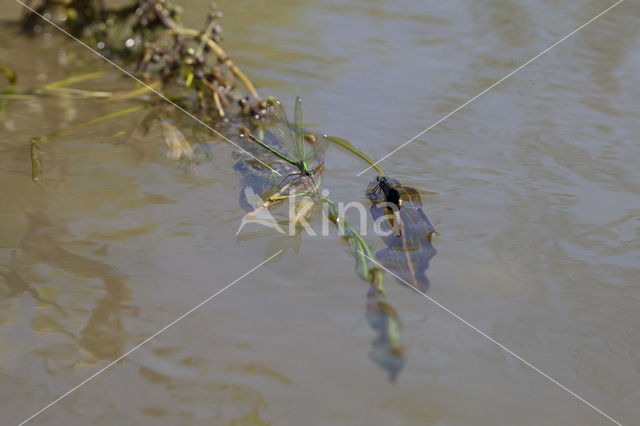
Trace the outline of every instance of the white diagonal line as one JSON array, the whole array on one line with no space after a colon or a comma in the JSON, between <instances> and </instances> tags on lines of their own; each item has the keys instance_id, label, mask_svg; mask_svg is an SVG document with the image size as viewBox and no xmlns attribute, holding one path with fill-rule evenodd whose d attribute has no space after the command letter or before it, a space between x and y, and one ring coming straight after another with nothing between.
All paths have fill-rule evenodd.
<instances>
[{"instance_id":1,"label":"white diagonal line","mask_svg":"<svg viewBox=\"0 0 640 426\"><path fill-rule=\"evenodd\" d=\"M111 367L154 338L168 329L229 288L257 269L259 268L284 251L283 248L268 258L221 289L177 318L154 333L116 359L111 362L54 400L29 417L17 425L22 426L55 404L75 391L79 388L99 375L103 372Z\"/></svg>"},{"instance_id":2,"label":"white diagonal line","mask_svg":"<svg viewBox=\"0 0 640 426\"><path fill-rule=\"evenodd\" d=\"M57 29L89 50L102 59L114 66L120 71L137 82L142 85L165 101L184 113L217 135L221 137L226 141L253 158L260 163L279 175L281 174L262 161L216 130L180 106L169 99L160 92L156 90L133 75L120 66L103 55L56 24L42 15L20 0L15 0L24 7Z\"/></svg>"},{"instance_id":3,"label":"white diagonal line","mask_svg":"<svg viewBox=\"0 0 640 426\"><path fill-rule=\"evenodd\" d=\"M625 0L618 0L617 2L600 13L573 31L554 43L538 54L512 71L508 74L485 89L435 122L425 129L380 159L357 174L359 176L366 172L416 139L435 127L443 121L450 117L489 91L546 53L584 28L623 2Z\"/></svg>"},{"instance_id":4,"label":"white diagonal line","mask_svg":"<svg viewBox=\"0 0 640 426\"><path fill-rule=\"evenodd\" d=\"M392 275L408 287L421 295L463 323L492 342L500 348L514 357L541 375L593 409L617 425L622 426L622 424L580 396L570 389L560 383L552 377L535 366L521 356L517 354L501 343L493 338L483 331L449 309L425 293L419 290L397 275L364 253L360 251L361 254L380 267Z\"/></svg>"}]
</instances>

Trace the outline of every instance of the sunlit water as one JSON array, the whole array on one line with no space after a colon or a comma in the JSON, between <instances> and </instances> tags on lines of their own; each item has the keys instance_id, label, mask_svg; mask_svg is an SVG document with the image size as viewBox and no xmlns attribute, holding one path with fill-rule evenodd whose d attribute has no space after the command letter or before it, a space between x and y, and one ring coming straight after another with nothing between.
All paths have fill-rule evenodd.
<instances>
[{"instance_id":1,"label":"sunlit water","mask_svg":"<svg viewBox=\"0 0 640 426\"><path fill-rule=\"evenodd\" d=\"M116 133L135 124L136 116L79 130L43 145L44 181L38 185L30 181L29 139L129 105L91 101L42 99L10 103L0 117L0 324L0 409L4 425L21 421L283 247L289 247L283 256L258 270L33 420L33 424L152 424L557 425L611 424L606 418L423 297L384 277L389 299L405 325L406 364L394 384L368 357L374 335L364 319L367 285L356 277L346 244L338 236L284 238L254 224L246 235L234 236L244 212L237 203L241 190L230 145L216 144L210 173L194 174L169 158L157 134L136 141ZM439 231L432 241L439 252L429 267L430 296L623 424L636 424L640 415L640 218L640 25L640 4L628 0L383 162L384 172L422 191L425 212ZM601 1L336 2L218 2L224 13L225 47L265 94L277 95L291 108L296 94L304 98L306 125L346 138L373 158L380 158L612 4ZM0 59L16 69L21 85L41 85L76 73L109 68L74 43L56 35L28 40L4 28L0 34ZM337 201L360 200L374 173L356 176L367 165L336 147L329 150L324 186ZM187 25L199 27L208 5L185 4ZM17 16L18 3L2 0L3 16ZM132 87L128 81L113 77L112 88ZM378 237L366 237L374 250L385 246Z\"/></svg>"}]
</instances>

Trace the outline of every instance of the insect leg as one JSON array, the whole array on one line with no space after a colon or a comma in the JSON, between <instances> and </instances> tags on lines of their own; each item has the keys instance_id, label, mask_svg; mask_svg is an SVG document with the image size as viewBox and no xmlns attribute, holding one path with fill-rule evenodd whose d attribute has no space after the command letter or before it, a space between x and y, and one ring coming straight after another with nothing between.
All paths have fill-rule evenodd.
<instances>
[{"instance_id":1,"label":"insect leg","mask_svg":"<svg viewBox=\"0 0 640 426\"><path fill-rule=\"evenodd\" d=\"M298 173L292 173L288 175L283 179L282 180L278 186L279 187L283 186L282 185L289 177L294 176L300 174Z\"/></svg>"}]
</instances>

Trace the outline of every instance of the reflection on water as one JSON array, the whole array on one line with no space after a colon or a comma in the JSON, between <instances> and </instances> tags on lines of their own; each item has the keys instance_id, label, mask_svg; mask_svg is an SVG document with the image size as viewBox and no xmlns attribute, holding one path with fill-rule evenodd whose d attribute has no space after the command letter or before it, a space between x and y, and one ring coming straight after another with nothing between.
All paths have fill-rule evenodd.
<instances>
[{"instance_id":1,"label":"reflection on water","mask_svg":"<svg viewBox=\"0 0 640 426\"><path fill-rule=\"evenodd\" d=\"M405 347L402 338L402 323L394 307L387 302L385 297L381 290L372 285L367 294L367 305L366 314L368 322L376 334L372 344L372 349L370 352L371 359L383 368L388 371L390 380L395 383L399 373L405 364Z\"/></svg>"},{"instance_id":2,"label":"reflection on water","mask_svg":"<svg viewBox=\"0 0 640 426\"><path fill-rule=\"evenodd\" d=\"M387 206L384 205L386 195L378 191L373 191L376 187L377 181L370 182L367 195L373 202L370 211L374 220L379 221L381 230L386 236L382 238L387 247L376 252L376 259L385 267L391 271L400 283L412 286L421 292L427 292L430 283L426 273L430 262L437 252L430 241L435 229L423 211L421 197L416 189L404 186L397 180L389 177L389 185L396 190L400 201ZM396 205L401 207L396 211Z\"/></svg>"},{"instance_id":3,"label":"reflection on water","mask_svg":"<svg viewBox=\"0 0 640 426\"><path fill-rule=\"evenodd\" d=\"M268 236L266 256L279 260L288 249L292 248L299 254L302 234L306 229L295 220L302 214L302 220L310 219L315 207L323 208L323 237L327 234L329 220L336 225L337 233L351 249L351 255L354 259L356 275L369 284L366 300L366 317L375 335L369 357L389 373L389 380L394 383L405 362L405 350L402 334L402 323L396 311L386 298L382 280L383 272L370 257L370 249L362 243L362 237L342 219L334 203L325 197L326 203L303 196L288 199L289 205L284 209L289 214L280 220L281 228L272 214L278 216L278 202L270 202L268 208L263 200L271 200L279 186L279 178L274 178L272 171L261 165L258 159L266 154L260 161L267 162L275 157L263 149L245 144L245 149L253 154L238 153L234 169L240 172L241 189L239 203L247 213L243 218L237 233L237 242L244 242ZM389 245L401 246L405 252L412 251L412 260L388 266L399 275L410 274L423 282L428 282L425 273L429 259L436 253L429 242L433 227L422 212L418 193L412 188L402 188L407 207L401 213L404 234L401 245L395 241ZM324 160L323 156L309 163L309 167L314 168L320 162L320 167L315 170L313 183L321 184ZM305 183L282 187L278 192L294 195L305 191ZM281 141L272 140L274 128L267 125L268 133L261 140L279 150ZM255 222L272 229L259 232L242 232L249 222ZM295 170L288 164L270 163L284 176ZM423 260L424 250L415 248L413 242L420 246L428 244L427 257ZM286 235L282 228L291 230L296 227L294 235ZM276 128L277 133L290 131L287 124L284 130ZM374 219L379 216L372 207ZM263 195L257 196L256 189ZM419 267L415 270L416 259ZM196 152L204 151L196 147ZM425 233L425 225L430 233ZM387 263L392 256L387 256Z\"/></svg>"},{"instance_id":4,"label":"reflection on water","mask_svg":"<svg viewBox=\"0 0 640 426\"><path fill-rule=\"evenodd\" d=\"M209 147L197 173L170 159L157 133L132 139L114 134L135 128L138 116L79 130L44 146L42 160L48 176L40 186L30 183L27 140L113 111L110 106L93 101L39 99L10 103L2 113L0 140L0 325L0 380L2 417L19 422L176 317L284 245L292 247L277 264L263 268L135 354L41 415L39 422L55 424L112 424L116 422L175 424L483 424L606 424L603 418L403 287L386 284L392 306L386 319L401 317L406 360L394 385L364 355L376 356L376 311L362 309L366 289L345 260L345 246L336 238L238 238L234 235L243 213L233 149L206 135L185 133L187 143ZM640 47L638 2L626 2L382 163L386 172L420 191L424 210L440 232L433 242L439 252L429 266L430 295L626 425L639 417L637 389L640 385L638 281L640 193L638 123ZM225 46L266 95L274 93L289 103L299 93L315 126L347 139L377 159L607 7L598 1L548 3L543 1L353 2L329 0L282 4L241 1L224 4ZM0 59L17 69L20 84L35 86L102 65L69 41L43 35L28 41L3 28L0 33ZM358 198L372 177L353 177L365 164L330 148L324 185L338 201ZM186 5L188 21L199 24L204 6ZM384 250L384 240L366 239L377 250ZM14 2L2 0L10 15ZM113 86L127 85L114 77Z\"/></svg>"},{"instance_id":5,"label":"reflection on water","mask_svg":"<svg viewBox=\"0 0 640 426\"><path fill-rule=\"evenodd\" d=\"M41 216L26 213L24 233L16 247L12 248L3 275L7 291L4 296L5 300L20 299L27 295L37 303L31 318L31 328L34 333L62 335L52 341L52 345L35 351L43 360L49 373L56 376L58 368L71 368L79 361L78 350L82 350L84 361L94 363L115 358L124 352L126 339L122 317L136 312L135 308L128 309L125 303L129 296L125 277L116 269L100 260L107 248L87 240L66 240L67 232L61 227ZM84 317L81 321L85 325L80 329L75 329L79 317ZM77 286L85 282L83 287Z\"/></svg>"}]
</instances>

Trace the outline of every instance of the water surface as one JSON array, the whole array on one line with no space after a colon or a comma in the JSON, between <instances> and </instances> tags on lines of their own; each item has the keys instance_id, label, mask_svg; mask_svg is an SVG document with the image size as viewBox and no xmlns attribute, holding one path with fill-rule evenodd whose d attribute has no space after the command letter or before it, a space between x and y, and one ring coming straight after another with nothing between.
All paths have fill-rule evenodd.
<instances>
[{"instance_id":1,"label":"water surface","mask_svg":"<svg viewBox=\"0 0 640 426\"><path fill-rule=\"evenodd\" d=\"M192 174L169 158L156 134L135 141L116 132L132 126L139 116L89 127L47 143L43 150L44 182L31 183L28 139L127 106L88 101L40 99L12 104L3 112L0 151L1 218L0 237L0 410L9 425L22 420L272 254L277 246L291 246L280 259L263 267L33 420L33 424L325 424L384 425L609 424L607 419L424 298L384 277L389 299L405 324L406 364L394 384L368 357L374 335L364 319L367 285L356 277L346 244L336 236L287 239L264 232L251 239L234 236L243 212L237 201L241 190L230 145L214 144L214 173ZM640 248L640 100L640 4L628 0L382 163L385 172L422 191L424 210L439 232L432 240L438 251L428 271L431 296L623 424L634 424L640 416L639 266ZM252 2L218 2L224 13L225 47L265 95L275 94L291 108L296 94L304 98L306 121L313 129L346 138L369 155L378 159L611 5L602 1L380 1ZM39 85L80 72L109 68L73 42L56 35L24 39L5 27L0 34L0 59L15 68L22 85ZM374 172L355 177L366 165L335 147L328 152L325 186L337 201L361 200ZM187 25L198 27L208 4L185 4ZM7 17L17 16L18 3L1 1ZM110 88L131 88L129 81L113 77ZM377 250L385 245L373 235L366 240Z\"/></svg>"}]
</instances>

